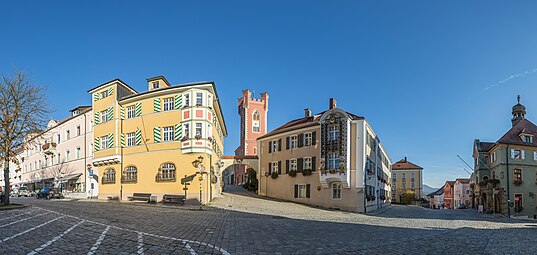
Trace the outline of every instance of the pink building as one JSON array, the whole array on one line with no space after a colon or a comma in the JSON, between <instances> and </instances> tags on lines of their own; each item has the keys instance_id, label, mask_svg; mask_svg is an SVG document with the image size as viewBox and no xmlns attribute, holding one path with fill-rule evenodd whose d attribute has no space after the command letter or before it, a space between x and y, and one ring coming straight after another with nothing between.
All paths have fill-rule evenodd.
<instances>
[{"instance_id":1,"label":"pink building","mask_svg":"<svg viewBox=\"0 0 537 255\"><path fill-rule=\"evenodd\" d=\"M258 155L256 139L266 134L267 132L267 123L268 101L269 96L266 92L260 94L260 99L254 98L253 99L251 90L243 90L242 92L243 96L238 99L238 113L240 116L241 121L240 128L241 126L240 135L240 143L238 147L235 151L235 156L253 156ZM236 165L234 166L233 176L231 177L233 184L243 184L246 180L247 176L246 174L247 166L243 165Z\"/></svg>"},{"instance_id":2,"label":"pink building","mask_svg":"<svg viewBox=\"0 0 537 255\"><path fill-rule=\"evenodd\" d=\"M456 209L462 205L464 205L469 208L471 200L470 195L470 188L469 183L470 179L466 179L460 178L458 180L457 178L453 187L453 191L454 205Z\"/></svg>"}]
</instances>

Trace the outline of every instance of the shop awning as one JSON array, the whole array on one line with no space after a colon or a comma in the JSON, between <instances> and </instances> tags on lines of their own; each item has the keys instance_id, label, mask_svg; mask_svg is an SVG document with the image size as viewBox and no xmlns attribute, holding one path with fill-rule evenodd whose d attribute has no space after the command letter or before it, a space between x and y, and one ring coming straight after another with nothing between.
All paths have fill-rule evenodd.
<instances>
[{"instance_id":1,"label":"shop awning","mask_svg":"<svg viewBox=\"0 0 537 255\"><path fill-rule=\"evenodd\" d=\"M66 182L73 179L77 179L83 174L79 173L77 174L75 174L67 175L58 179L58 182Z\"/></svg>"}]
</instances>

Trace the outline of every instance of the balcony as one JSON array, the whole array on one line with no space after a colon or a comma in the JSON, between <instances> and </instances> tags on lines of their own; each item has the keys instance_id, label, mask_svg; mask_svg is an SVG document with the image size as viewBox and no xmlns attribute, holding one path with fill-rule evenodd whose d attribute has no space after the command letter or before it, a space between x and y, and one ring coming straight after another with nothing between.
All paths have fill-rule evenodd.
<instances>
[{"instance_id":1,"label":"balcony","mask_svg":"<svg viewBox=\"0 0 537 255\"><path fill-rule=\"evenodd\" d=\"M57 144L54 142L48 142L44 144L43 143L42 148L43 152L48 155L54 155L55 153Z\"/></svg>"}]
</instances>

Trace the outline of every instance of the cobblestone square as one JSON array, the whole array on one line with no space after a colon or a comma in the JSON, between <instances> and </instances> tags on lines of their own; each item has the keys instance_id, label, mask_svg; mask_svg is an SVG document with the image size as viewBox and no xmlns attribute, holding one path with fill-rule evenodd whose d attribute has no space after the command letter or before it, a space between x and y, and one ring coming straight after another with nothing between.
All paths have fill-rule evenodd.
<instances>
[{"instance_id":1,"label":"cobblestone square","mask_svg":"<svg viewBox=\"0 0 537 255\"><path fill-rule=\"evenodd\" d=\"M0 254L437 254L449 249L452 254L537 254L534 238L537 234L537 223L529 221L518 221L486 215L477 215L471 210L431 210L417 207L391 206L373 214L367 215L319 209L292 203L263 199L234 187L229 187L229 192L200 211L192 206L178 206L168 207L157 205L65 200L37 200L33 198L13 199L20 203L32 204L32 207L18 210L0 211Z\"/></svg>"}]
</instances>

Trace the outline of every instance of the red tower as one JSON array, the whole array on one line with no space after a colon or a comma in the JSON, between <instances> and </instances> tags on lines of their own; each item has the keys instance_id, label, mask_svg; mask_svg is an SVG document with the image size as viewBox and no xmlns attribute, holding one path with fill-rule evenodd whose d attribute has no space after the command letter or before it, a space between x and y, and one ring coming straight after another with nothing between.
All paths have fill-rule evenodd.
<instances>
[{"instance_id":1,"label":"red tower","mask_svg":"<svg viewBox=\"0 0 537 255\"><path fill-rule=\"evenodd\" d=\"M251 90L242 90L242 97L238 99L238 112L241 121L240 128L240 143L235 152L235 156L242 156L257 155L257 146L256 139L261 136L267 133L267 123L268 101L269 96L266 92L260 94L260 99L254 98L253 99ZM234 168L234 184L242 184L247 180L246 171L247 167L244 165L236 165Z\"/></svg>"}]
</instances>

